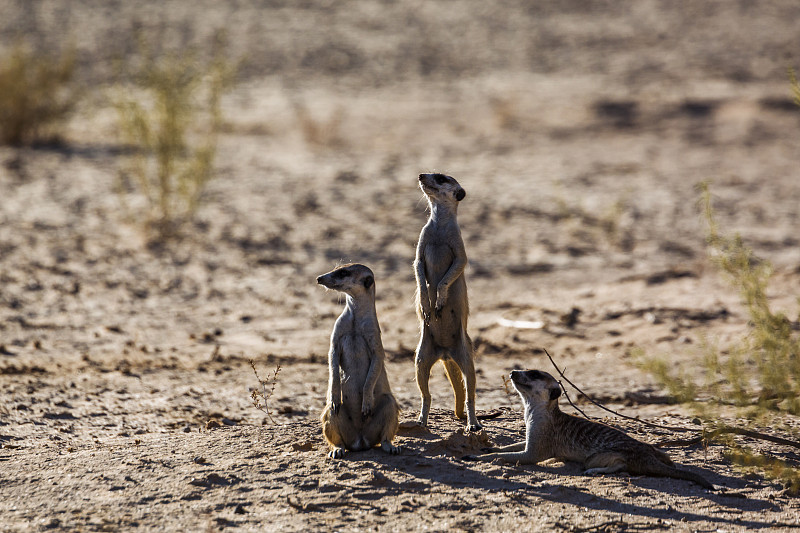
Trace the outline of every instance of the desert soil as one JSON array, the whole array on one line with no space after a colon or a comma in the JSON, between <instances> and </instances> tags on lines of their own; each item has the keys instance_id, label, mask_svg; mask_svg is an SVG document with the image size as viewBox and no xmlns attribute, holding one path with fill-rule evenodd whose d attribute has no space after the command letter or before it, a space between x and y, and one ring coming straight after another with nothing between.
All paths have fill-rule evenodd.
<instances>
[{"instance_id":1,"label":"desert soil","mask_svg":"<svg viewBox=\"0 0 800 533\"><path fill-rule=\"evenodd\" d=\"M506 444L522 437L519 399L504 388L503 376L516 367L555 371L543 353L546 348L573 382L615 411L656 422L691 427L692 411L670 403L665 390L636 364L637 354L666 359L673 370L691 373L709 345L723 349L747 334L747 318L738 296L708 260L696 183L710 181L719 222L776 267L768 295L774 308L796 317L800 282L798 144L800 114L792 101L785 69L799 66L800 5L795 1L485 2L481 0L306 2L37 2L1 1L0 42L5 51L20 34L44 50L74 42L85 97L58 144L0 150L0 531L395 530L699 531L784 530L800 525L800 501L784 494L780 483L734 468L718 445L664 448L676 461L706 476L720 490L708 491L686 481L624 475L585 477L577 464L511 465L460 461L489 443ZM458 214L469 258L470 332L476 347L478 413L501 413L480 432L465 435L441 367L434 369L430 428L405 428L395 441L405 450L397 457L374 450L329 460L317 418L325 402L328 337L343 301L315 284L315 277L343 261L364 262L374 270L389 377L405 421L415 420L419 404L412 362L418 331L413 306L412 256L427 210L415 176L432 169L454 175L468 192ZM128 180L119 188L122 148L108 97L117 56L134 56L136 26L166 49L202 47L216 28L227 29L230 56L241 60L238 83L223 101L226 125L203 204L182 240L158 246L142 226L142 198ZM279 366L267 416L252 406L250 394L258 385L249 359L265 379ZM653 444L685 436L611 416L608 421ZM796 462L796 451L753 441L742 443ZM577 405L593 417L608 415L584 401ZM509 326L514 320L541 323L531 330Z\"/></svg>"}]
</instances>

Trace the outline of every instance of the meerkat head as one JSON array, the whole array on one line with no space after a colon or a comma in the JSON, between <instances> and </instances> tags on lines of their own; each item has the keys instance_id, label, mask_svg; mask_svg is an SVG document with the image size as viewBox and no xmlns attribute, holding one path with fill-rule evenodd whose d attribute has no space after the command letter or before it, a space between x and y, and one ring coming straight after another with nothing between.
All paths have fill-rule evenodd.
<instances>
[{"instance_id":1,"label":"meerkat head","mask_svg":"<svg viewBox=\"0 0 800 533\"><path fill-rule=\"evenodd\" d=\"M466 195L465 191L454 178L440 173L426 173L419 176L420 187L430 201L442 204L452 204L454 205L463 200Z\"/></svg>"},{"instance_id":2,"label":"meerkat head","mask_svg":"<svg viewBox=\"0 0 800 533\"><path fill-rule=\"evenodd\" d=\"M317 277L317 283L327 288L343 292L354 297L365 293L374 295L375 287L375 281L373 272L369 268L362 264L351 263L340 266L328 273Z\"/></svg>"},{"instance_id":3,"label":"meerkat head","mask_svg":"<svg viewBox=\"0 0 800 533\"><path fill-rule=\"evenodd\" d=\"M522 397L524 402L530 402L535 405L551 405L552 401L556 403L561 393L561 388L558 382L548 373L537 370L515 370L511 372L510 377L514 387Z\"/></svg>"}]
</instances>

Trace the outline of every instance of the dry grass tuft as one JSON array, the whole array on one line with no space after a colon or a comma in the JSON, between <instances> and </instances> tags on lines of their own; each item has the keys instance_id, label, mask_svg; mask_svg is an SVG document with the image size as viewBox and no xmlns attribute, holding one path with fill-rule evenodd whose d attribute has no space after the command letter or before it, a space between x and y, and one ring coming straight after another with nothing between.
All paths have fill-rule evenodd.
<instances>
[{"instance_id":1,"label":"dry grass tuft","mask_svg":"<svg viewBox=\"0 0 800 533\"><path fill-rule=\"evenodd\" d=\"M234 70L224 56L225 41L220 34L214 42L214 52L211 61L202 61L195 50L157 54L153 53L146 40L140 36L140 64L123 66L124 73L133 83L116 87L114 101L118 112L121 136L133 150L126 160L122 178L130 176L135 187L146 200L147 212L143 214L144 225L154 232L157 242L177 236L181 227L193 217L207 183L213 176L213 167L218 135L222 125L220 103L221 95L233 85Z\"/></svg>"},{"instance_id":2,"label":"dry grass tuft","mask_svg":"<svg viewBox=\"0 0 800 533\"><path fill-rule=\"evenodd\" d=\"M58 55L44 55L19 42L0 61L0 144L20 145L50 142L58 138L60 128L75 108L80 95L74 80L75 68L75 48L66 49Z\"/></svg>"},{"instance_id":3,"label":"dry grass tuft","mask_svg":"<svg viewBox=\"0 0 800 533\"><path fill-rule=\"evenodd\" d=\"M274 424L276 423L272 416L269 407L269 401L273 394L277 381L277 377L281 370L281 366L279 363L266 380L262 379L257 372L255 361L250 360L249 363L260 385L260 389L253 389L250 396L254 407L266 414L270 421Z\"/></svg>"}]
</instances>

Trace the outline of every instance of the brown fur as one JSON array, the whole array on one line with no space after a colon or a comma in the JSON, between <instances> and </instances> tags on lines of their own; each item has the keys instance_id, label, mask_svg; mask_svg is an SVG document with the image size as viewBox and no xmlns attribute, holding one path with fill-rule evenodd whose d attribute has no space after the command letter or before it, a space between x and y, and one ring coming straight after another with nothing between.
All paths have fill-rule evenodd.
<instances>
[{"instance_id":1,"label":"brown fur","mask_svg":"<svg viewBox=\"0 0 800 533\"><path fill-rule=\"evenodd\" d=\"M369 449L380 443L382 449L390 454L400 453L400 448L390 444L397 432L399 408L390 388L384 364L385 356L375 306L375 284L373 272L366 266L359 264L348 264L339 267L328 273L317 278L318 283L330 289L346 293L346 305L335 324L331 337L329 356L329 382L327 404L321 416L323 435L331 447L330 458L341 458L346 450L360 451Z\"/></svg>"},{"instance_id":2,"label":"brown fur","mask_svg":"<svg viewBox=\"0 0 800 533\"><path fill-rule=\"evenodd\" d=\"M466 418L468 430L481 429L475 413L475 396L476 378L473 357L473 346L467 331L469 308L464 270L467 263L465 248L457 221L457 206L466 193L454 178L440 174L419 174L420 186L429 201L430 216L420 235L414 265L417 284L416 307L420 324L421 336L416 351L415 363L417 383L421 394L421 407L418 423L424 426L427 422L431 399L428 385L431 369L441 359L454 392L455 414L458 418Z\"/></svg>"},{"instance_id":3,"label":"brown fur","mask_svg":"<svg viewBox=\"0 0 800 533\"><path fill-rule=\"evenodd\" d=\"M632 474L669 477L693 481L704 488L713 489L712 485L700 475L690 471L677 468L666 454L650 445L639 441L612 427L561 412L558 406L558 398L561 392L559 384L550 374L535 370L512 372L510 377L525 406L526 438L524 442L496 449L491 453L473 458L483 460L501 459L522 464L533 464L552 458L581 462L589 474L613 473L624 470Z\"/></svg>"}]
</instances>

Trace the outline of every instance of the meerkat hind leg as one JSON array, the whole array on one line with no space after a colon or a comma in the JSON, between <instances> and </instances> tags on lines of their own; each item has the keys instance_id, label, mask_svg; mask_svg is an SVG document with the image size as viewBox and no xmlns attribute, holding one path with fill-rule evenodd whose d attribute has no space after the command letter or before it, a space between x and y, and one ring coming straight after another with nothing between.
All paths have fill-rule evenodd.
<instances>
[{"instance_id":1,"label":"meerkat hind leg","mask_svg":"<svg viewBox=\"0 0 800 533\"><path fill-rule=\"evenodd\" d=\"M396 400L391 395L385 395L379 399L376 403L369 427L365 427L364 430L368 441L374 445L379 443L382 450L387 453L392 454L399 454L402 448L391 443L397 432L399 423L399 409Z\"/></svg>"},{"instance_id":2,"label":"meerkat hind leg","mask_svg":"<svg viewBox=\"0 0 800 533\"><path fill-rule=\"evenodd\" d=\"M584 466L586 469L584 473L588 475L594 475L616 473L627 469L627 462L622 454L615 452L606 452L590 456L586 461Z\"/></svg>"},{"instance_id":3,"label":"meerkat hind leg","mask_svg":"<svg viewBox=\"0 0 800 533\"><path fill-rule=\"evenodd\" d=\"M465 387L465 383L459 365L454 361L450 359L444 359L443 363L446 373L454 392L454 412L456 417L460 419L466 418L465 411L465 402L466 398Z\"/></svg>"},{"instance_id":4,"label":"meerkat hind leg","mask_svg":"<svg viewBox=\"0 0 800 533\"><path fill-rule=\"evenodd\" d=\"M416 378L421 397L421 406L418 424L422 426L427 426L427 424L431 401L431 395L429 389L429 382L431 370L433 365L437 360L432 341L428 332L424 330L416 353L415 362Z\"/></svg>"},{"instance_id":5,"label":"meerkat hind leg","mask_svg":"<svg viewBox=\"0 0 800 533\"><path fill-rule=\"evenodd\" d=\"M323 434L331 449L327 457L338 459L343 457L345 453L345 443L342 434L348 431L342 431L348 429L341 427L346 423L340 413L336 414L331 411L330 406L326 406L321 417L323 428Z\"/></svg>"},{"instance_id":6,"label":"meerkat hind leg","mask_svg":"<svg viewBox=\"0 0 800 533\"><path fill-rule=\"evenodd\" d=\"M464 342L455 351L453 359L458 365L465 379L466 393L467 431L475 431L479 430L483 427L478 421L475 410L476 378L476 374L471 352L471 342L467 336Z\"/></svg>"}]
</instances>

